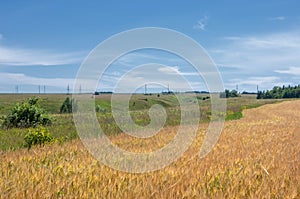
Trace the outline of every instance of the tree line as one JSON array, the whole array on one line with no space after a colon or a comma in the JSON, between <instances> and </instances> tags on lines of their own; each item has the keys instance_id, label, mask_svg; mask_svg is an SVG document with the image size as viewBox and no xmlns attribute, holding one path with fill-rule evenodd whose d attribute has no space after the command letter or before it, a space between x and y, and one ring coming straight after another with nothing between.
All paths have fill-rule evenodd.
<instances>
[{"instance_id":1,"label":"tree line","mask_svg":"<svg viewBox=\"0 0 300 199\"><path fill-rule=\"evenodd\" d=\"M257 99L272 99L289 98L300 98L300 85L296 86L292 86L288 85L290 86L281 86L283 87L276 86L271 90L262 91L258 91L257 95Z\"/></svg>"},{"instance_id":2,"label":"tree line","mask_svg":"<svg viewBox=\"0 0 300 199\"><path fill-rule=\"evenodd\" d=\"M227 98L240 97L241 96L238 92L237 90L231 90L231 91L227 89L226 88L225 92L221 92L220 94L220 98Z\"/></svg>"}]
</instances>

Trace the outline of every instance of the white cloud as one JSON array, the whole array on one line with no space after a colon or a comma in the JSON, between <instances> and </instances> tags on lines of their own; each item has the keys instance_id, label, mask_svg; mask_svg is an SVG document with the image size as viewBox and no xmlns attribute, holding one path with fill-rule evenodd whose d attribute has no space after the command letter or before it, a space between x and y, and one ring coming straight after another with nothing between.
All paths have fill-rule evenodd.
<instances>
[{"instance_id":1,"label":"white cloud","mask_svg":"<svg viewBox=\"0 0 300 199\"><path fill-rule=\"evenodd\" d=\"M155 60L159 59L159 57L152 55L144 53L136 52L131 52L133 53L129 53L122 56L118 59L116 60L116 64L124 66L132 66L137 64L139 62L137 61L146 60Z\"/></svg>"},{"instance_id":2,"label":"white cloud","mask_svg":"<svg viewBox=\"0 0 300 199\"><path fill-rule=\"evenodd\" d=\"M193 27L194 29L198 29L202 31L204 31L206 28L207 22L209 18L209 17L205 15L204 17L203 17L199 20L197 22Z\"/></svg>"},{"instance_id":3,"label":"white cloud","mask_svg":"<svg viewBox=\"0 0 300 199\"><path fill-rule=\"evenodd\" d=\"M5 65L14 65L18 66L25 65L59 65L79 63L81 62L86 54L87 53L81 52L77 52L63 53L55 52L47 50L37 49L15 48L3 46L0 46L0 64Z\"/></svg>"},{"instance_id":4,"label":"white cloud","mask_svg":"<svg viewBox=\"0 0 300 199\"><path fill-rule=\"evenodd\" d=\"M260 89L270 89L275 85L281 86L290 84L295 85L299 84L299 78L291 78L299 76L299 68L291 67L292 66L297 66L300 62L300 29L287 32L283 32L246 36L236 35L224 38L220 41L218 46L208 51L218 66L227 66L225 67L220 67L223 72L222 76L226 87L232 89L238 84L240 89L255 91L256 89L256 85L259 85ZM230 67L234 70L231 70L227 67Z\"/></svg>"},{"instance_id":5,"label":"white cloud","mask_svg":"<svg viewBox=\"0 0 300 199\"><path fill-rule=\"evenodd\" d=\"M273 72L284 74L296 75L300 75L300 67L290 67L286 70L276 70Z\"/></svg>"},{"instance_id":6,"label":"white cloud","mask_svg":"<svg viewBox=\"0 0 300 199\"><path fill-rule=\"evenodd\" d=\"M170 74L173 75L174 74L175 75L180 73L179 70L179 68L175 66L174 67L168 66L170 67L162 67L158 68L158 71L166 74Z\"/></svg>"},{"instance_id":7,"label":"white cloud","mask_svg":"<svg viewBox=\"0 0 300 199\"><path fill-rule=\"evenodd\" d=\"M216 48L210 51L211 55L215 61L219 65L230 66L242 69L246 72L249 72L259 74L262 72L272 72L275 70L283 70L282 67L286 67L287 68L292 65L296 65L300 63L300 36L299 38L300 31L293 31L295 32L275 33L268 34L262 35L244 36L236 37L226 37L223 41L224 43Z\"/></svg>"},{"instance_id":8,"label":"white cloud","mask_svg":"<svg viewBox=\"0 0 300 199\"><path fill-rule=\"evenodd\" d=\"M274 21L282 21L286 19L286 17L282 16L279 16L275 17L270 17L269 20Z\"/></svg>"},{"instance_id":9,"label":"white cloud","mask_svg":"<svg viewBox=\"0 0 300 199\"><path fill-rule=\"evenodd\" d=\"M146 49L144 49L139 52L131 52L122 56L116 60L114 64L121 66L135 67L136 66L147 63L158 63L171 65L174 64L182 63L186 63L183 59L178 56L166 51L157 49L150 49L152 50Z\"/></svg>"},{"instance_id":10,"label":"white cloud","mask_svg":"<svg viewBox=\"0 0 300 199\"><path fill-rule=\"evenodd\" d=\"M179 67L177 66L164 66L166 67L162 67L158 68L158 71L169 75L174 75L189 76L199 76L199 74L195 72L184 72L180 71Z\"/></svg>"},{"instance_id":11,"label":"white cloud","mask_svg":"<svg viewBox=\"0 0 300 199\"><path fill-rule=\"evenodd\" d=\"M163 90L170 84L170 89L179 91L192 90L199 90L199 85L204 85L195 81L191 81L184 77L184 75L192 75L189 73L182 73L179 69L179 67L173 66L163 66L160 64L148 64L137 67L118 77L109 78L111 76L106 75L101 79L99 88L100 90L104 88L109 90L113 90L116 92L135 92L135 90L139 88L143 88L146 83L150 88L159 87ZM115 87L116 85L118 85L116 90ZM106 86L110 85L110 87Z\"/></svg>"},{"instance_id":12,"label":"white cloud","mask_svg":"<svg viewBox=\"0 0 300 199\"><path fill-rule=\"evenodd\" d=\"M234 85L238 84L239 85L258 85L274 83L278 80L279 80L279 78L275 76L268 76L264 77L251 77L243 79L233 79L229 81Z\"/></svg>"},{"instance_id":13,"label":"white cloud","mask_svg":"<svg viewBox=\"0 0 300 199\"><path fill-rule=\"evenodd\" d=\"M20 73L4 73L0 72L0 85L42 85L58 87L65 88L69 84L71 88L75 79L61 78L44 78L28 76L24 74Z\"/></svg>"},{"instance_id":14,"label":"white cloud","mask_svg":"<svg viewBox=\"0 0 300 199\"><path fill-rule=\"evenodd\" d=\"M257 76L253 77L248 77L242 78L230 79L225 85L229 88L235 88L237 84L242 90L256 91L256 86L258 85L260 90L265 90L273 88L275 86L289 85L293 85L293 82L289 81L285 81L280 78L281 77L273 76Z\"/></svg>"}]
</instances>

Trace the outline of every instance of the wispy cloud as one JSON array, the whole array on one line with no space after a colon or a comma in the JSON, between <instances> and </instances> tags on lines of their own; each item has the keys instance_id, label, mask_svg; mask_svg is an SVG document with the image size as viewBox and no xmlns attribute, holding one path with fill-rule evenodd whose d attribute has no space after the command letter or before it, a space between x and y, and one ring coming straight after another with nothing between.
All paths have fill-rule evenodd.
<instances>
[{"instance_id":1,"label":"wispy cloud","mask_svg":"<svg viewBox=\"0 0 300 199\"><path fill-rule=\"evenodd\" d=\"M211 55L218 64L227 66L231 66L246 70L247 71L255 71L258 73L262 71L267 71L271 72L275 70L282 70L282 68L287 68L292 65L300 64L300 42L299 31L292 32L278 33L274 33L263 35L244 36L236 37L228 37L224 38L223 44L214 49L210 51Z\"/></svg>"},{"instance_id":2,"label":"wispy cloud","mask_svg":"<svg viewBox=\"0 0 300 199\"><path fill-rule=\"evenodd\" d=\"M273 72L284 74L296 75L300 75L300 67L290 67L286 70L276 70Z\"/></svg>"},{"instance_id":3,"label":"wispy cloud","mask_svg":"<svg viewBox=\"0 0 300 199\"><path fill-rule=\"evenodd\" d=\"M209 17L206 15L199 20L197 22L193 27L195 29L201 30L202 31L206 30L207 20L208 22Z\"/></svg>"},{"instance_id":4,"label":"wispy cloud","mask_svg":"<svg viewBox=\"0 0 300 199\"><path fill-rule=\"evenodd\" d=\"M83 60L86 54L86 52L54 52L49 50L39 49L33 49L19 48L3 46L0 45L0 64L5 65L13 65L17 66L28 65L61 65L79 63Z\"/></svg>"},{"instance_id":5,"label":"wispy cloud","mask_svg":"<svg viewBox=\"0 0 300 199\"><path fill-rule=\"evenodd\" d=\"M286 19L286 17L282 16L279 16L275 17L270 17L269 20L274 21L282 21Z\"/></svg>"},{"instance_id":6,"label":"wispy cloud","mask_svg":"<svg viewBox=\"0 0 300 199\"><path fill-rule=\"evenodd\" d=\"M260 90L264 90L273 88L275 86L290 85L294 83L290 81L287 81L283 80L279 77L275 76L254 76L252 77L247 77L241 78L231 79L225 84L226 86L231 88L235 88L236 86L237 85L243 89L245 89L245 88L252 91L256 91L257 84L258 85Z\"/></svg>"},{"instance_id":7,"label":"wispy cloud","mask_svg":"<svg viewBox=\"0 0 300 199\"><path fill-rule=\"evenodd\" d=\"M174 75L189 76L199 76L199 73L193 72L184 72L180 71L179 67L177 66L164 66L166 67L162 67L158 68L158 71L168 75Z\"/></svg>"},{"instance_id":8,"label":"wispy cloud","mask_svg":"<svg viewBox=\"0 0 300 199\"><path fill-rule=\"evenodd\" d=\"M297 66L300 62L300 36L299 38L300 30L294 30L290 31L265 34L250 35L248 36L236 35L223 38L218 46L208 51L218 66L233 67L235 70L225 70L221 67L223 79L227 87L234 88L236 84L243 85L243 89L255 90L255 85L259 85L262 89L269 89L275 85L290 84L298 84L300 80L299 78L300 70L299 68L290 66Z\"/></svg>"},{"instance_id":9,"label":"wispy cloud","mask_svg":"<svg viewBox=\"0 0 300 199\"><path fill-rule=\"evenodd\" d=\"M146 50L142 50L139 52L132 52L122 56L118 59L116 60L114 64L121 66L126 66L133 67L142 64L148 63L152 63L171 64L186 63L183 59L171 53L156 49L148 50L150 49Z\"/></svg>"},{"instance_id":10,"label":"wispy cloud","mask_svg":"<svg viewBox=\"0 0 300 199\"><path fill-rule=\"evenodd\" d=\"M73 85L74 79L64 78L45 78L29 76L21 73L4 73L0 72L0 85L42 85L58 87L65 88L68 84L71 86Z\"/></svg>"},{"instance_id":11,"label":"wispy cloud","mask_svg":"<svg viewBox=\"0 0 300 199\"><path fill-rule=\"evenodd\" d=\"M159 58L156 56L144 53L138 52L131 52L133 53L129 53L122 56L118 59L116 60L116 64L124 66L133 66L140 62L138 61L147 60L156 60Z\"/></svg>"},{"instance_id":12,"label":"wispy cloud","mask_svg":"<svg viewBox=\"0 0 300 199\"><path fill-rule=\"evenodd\" d=\"M250 77L243 79L238 78L236 79L232 79L228 81L234 85L238 84L241 85L249 85L272 84L276 82L276 81L280 79L279 78L275 76L267 76L263 77Z\"/></svg>"},{"instance_id":13,"label":"wispy cloud","mask_svg":"<svg viewBox=\"0 0 300 199\"><path fill-rule=\"evenodd\" d=\"M180 91L189 90L205 89L203 82L189 80L184 76L196 75L196 73L188 72L182 72L179 67L175 66L162 66L161 64L157 64L153 63L154 64L150 64L139 66L118 77L109 78L111 77L106 75L100 81L101 89L105 88L106 89L113 90L119 92L134 92L134 91L144 87L145 84L152 88L156 87L162 89L167 88L167 85L170 85L170 88L176 90ZM107 87L108 84L111 87ZM198 87L201 86L201 88Z\"/></svg>"}]
</instances>

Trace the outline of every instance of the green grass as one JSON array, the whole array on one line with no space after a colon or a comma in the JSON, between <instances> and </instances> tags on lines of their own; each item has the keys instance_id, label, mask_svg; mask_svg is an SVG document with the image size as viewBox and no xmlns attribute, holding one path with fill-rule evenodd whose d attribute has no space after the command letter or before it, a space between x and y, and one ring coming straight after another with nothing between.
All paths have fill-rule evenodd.
<instances>
[{"instance_id":1,"label":"green grass","mask_svg":"<svg viewBox=\"0 0 300 199\"><path fill-rule=\"evenodd\" d=\"M53 137L64 140L71 140L78 137L73 120L72 114L59 114L60 107L67 96L64 94L48 94L44 95L22 94L17 95L13 94L2 94L0 97L0 117L8 114L10 110L16 103L33 96L39 96L41 99L40 105L54 118L53 124L46 127ZM178 99L173 95L149 95L135 94L131 96L129 104L130 115L137 124L144 126L150 123L150 118L148 114L149 108L155 104L158 104L164 107L167 113L167 118L165 126L172 126L179 125L180 123L181 114ZM234 120L242 117L242 110L250 108L254 108L266 104L283 101L277 99L261 100L257 100L255 95L245 95L238 98L231 98L227 99L227 107L226 120ZM97 113L97 116L102 129L108 135L113 135L122 132L116 124L111 112L111 95L108 94L104 95L95 96L95 105L98 105L107 111ZM24 147L24 137L28 131L28 129L17 129L19 128L6 129L0 128L0 150L12 150ZM202 99L209 95L202 94L197 96L198 103L200 107L200 123L210 122L210 99ZM118 103L124 103L124 97L126 96L121 94L117 96ZM182 95L182 100L191 100L190 98L186 97ZM191 103L197 103L197 101Z\"/></svg>"},{"instance_id":2,"label":"green grass","mask_svg":"<svg viewBox=\"0 0 300 199\"><path fill-rule=\"evenodd\" d=\"M60 107L67 96L68 95L62 94L45 94L47 95L41 94L0 94L0 115L5 115L9 113L11 109L15 104L16 103L26 99L34 96L39 97L41 98L40 103L43 108L48 112L51 114L55 114L59 113Z\"/></svg>"},{"instance_id":3,"label":"green grass","mask_svg":"<svg viewBox=\"0 0 300 199\"><path fill-rule=\"evenodd\" d=\"M242 112L238 111L238 112L227 111L225 119L226 121L231 120L236 120L242 118L243 116Z\"/></svg>"},{"instance_id":4,"label":"green grass","mask_svg":"<svg viewBox=\"0 0 300 199\"><path fill-rule=\"evenodd\" d=\"M53 137L61 140L65 140L65 141L74 139L78 137L75 126L73 122L73 118L71 114L65 114L61 115L52 115L54 119L53 124L45 127L51 134ZM24 136L28 133L28 129L26 128L21 128L1 129L0 127L0 150L15 150L24 147L25 143L24 140Z\"/></svg>"}]
</instances>

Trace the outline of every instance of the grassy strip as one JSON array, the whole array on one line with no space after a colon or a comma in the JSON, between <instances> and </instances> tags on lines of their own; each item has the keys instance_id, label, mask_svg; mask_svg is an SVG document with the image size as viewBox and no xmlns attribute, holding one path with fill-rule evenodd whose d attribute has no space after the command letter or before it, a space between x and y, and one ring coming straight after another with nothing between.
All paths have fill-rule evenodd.
<instances>
[{"instance_id":1,"label":"grassy strip","mask_svg":"<svg viewBox=\"0 0 300 199\"><path fill-rule=\"evenodd\" d=\"M282 100L270 100L266 101L258 100L257 103L249 104L240 106L240 110L234 111L227 111L225 120L227 121L232 120L237 120L242 118L243 116L243 115L242 111L248 109L257 108L266 104L278 103L284 101Z\"/></svg>"},{"instance_id":2,"label":"grassy strip","mask_svg":"<svg viewBox=\"0 0 300 199\"><path fill-rule=\"evenodd\" d=\"M158 97L157 95L148 96L140 95L133 95L129 104L130 113L136 124L143 126L149 124L150 120L148 113L150 107L155 104L163 105L166 109L168 115L165 126L173 126L180 125L180 120L181 116L179 107L178 106L178 102L175 96L162 96ZM52 125L46 127L46 128L54 138L62 140L71 140L79 137L78 136L73 120L72 114L57 114L60 106L67 95L41 95L42 100L41 104L55 119ZM227 99L227 109L226 120L234 120L242 118L242 110L251 108L255 108L265 104L278 102L283 100L256 100L254 96L242 96L244 97ZM102 129L108 135L114 135L122 132L115 122L111 113L110 100L111 99L109 95L103 95L105 96L96 97L95 104L100 106L101 109L106 111L97 113L97 116ZM0 150L15 150L24 147L24 137L27 133L29 129L20 129L16 128L8 129L0 129ZM32 95L0 95L0 105L1 107L0 114L5 115L8 111L15 103L31 96ZM200 123L206 123L210 121L210 100L203 100L203 96L199 96L198 100L200 107Z\"/></svg>"},{"instance_id":3,"label":"grassy strip","mask_svg":"<svg viewBox=\"0 0 300 199\"><path fill-rule=\"evenodd\" d=\"M238 112L227 111L227 113L225 119L226 121L233 120L237 120L243 117L243 116L242 112L238 111Z\"/></svg>"}]
</instances>

